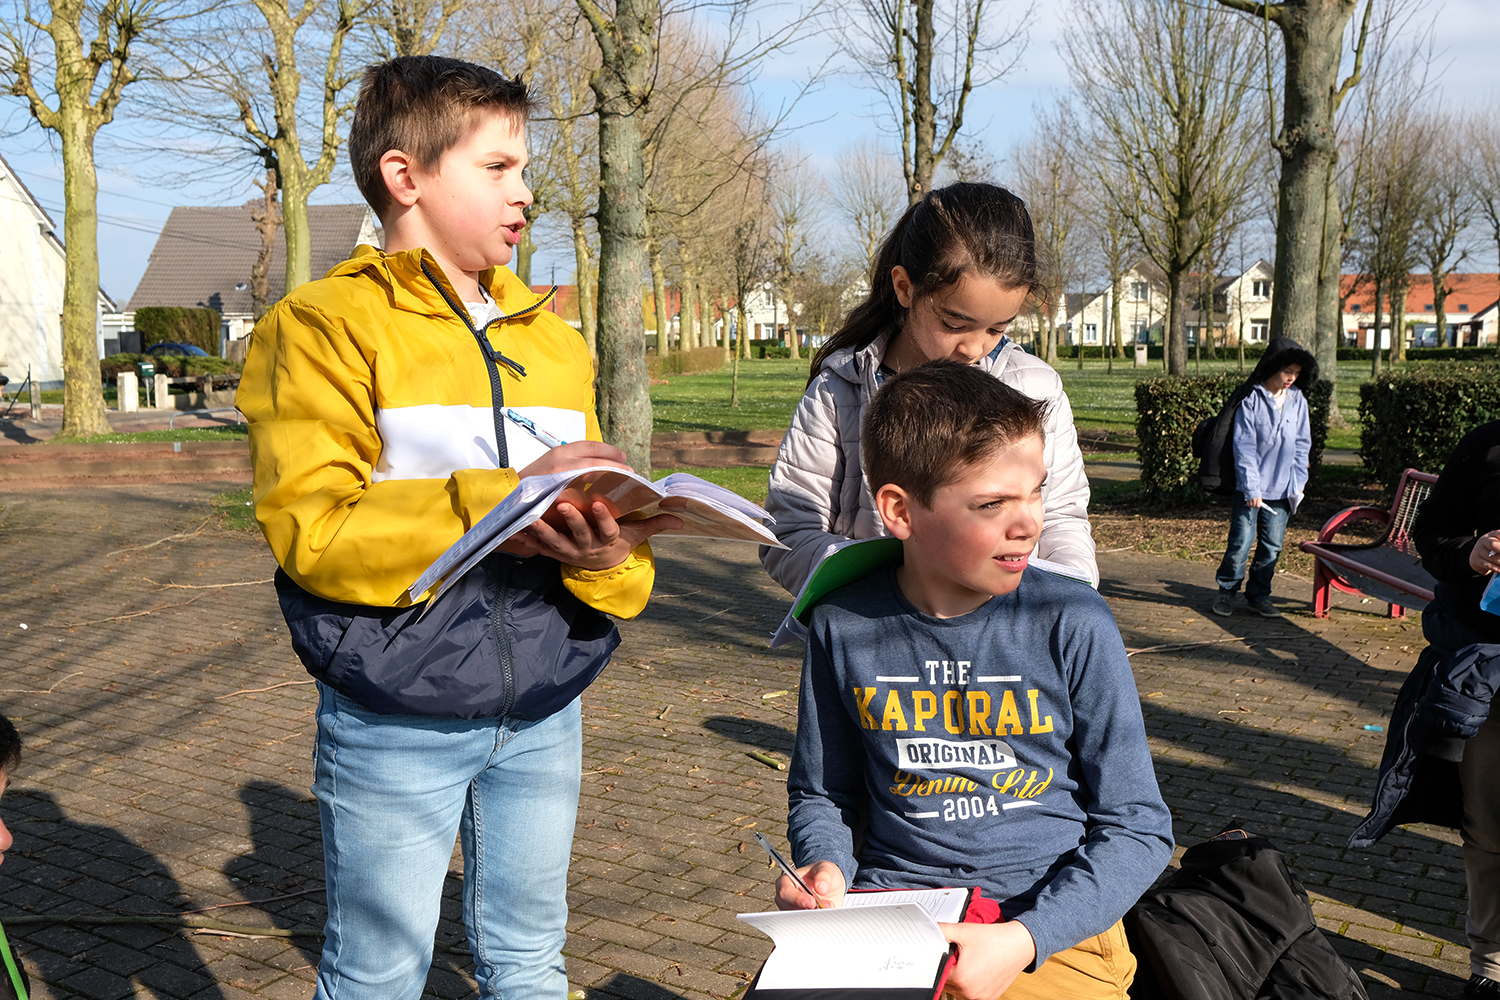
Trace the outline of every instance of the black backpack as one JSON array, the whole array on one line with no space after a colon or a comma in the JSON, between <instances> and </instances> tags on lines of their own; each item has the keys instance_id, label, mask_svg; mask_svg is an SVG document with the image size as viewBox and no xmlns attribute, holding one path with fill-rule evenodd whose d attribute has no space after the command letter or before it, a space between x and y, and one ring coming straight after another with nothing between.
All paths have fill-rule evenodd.
<instances>
[{"instance_id":1,"label":"black backpack","mask_svg":"<svg viewBox=\"0 0 1500 1000\"><path fill-rule=\"evenodd\" d=\"M1198 477L1199 485L1205 492L1230 496L1236 489L1236 476L1234 467L1233 434L1235 415L1240 405L1254 388L1254 382L1246 382L1233 393L1216 416L1202 420L1195 427L1192 437L1192 455L1200 460Z\"/></svg>"}]
</instances>

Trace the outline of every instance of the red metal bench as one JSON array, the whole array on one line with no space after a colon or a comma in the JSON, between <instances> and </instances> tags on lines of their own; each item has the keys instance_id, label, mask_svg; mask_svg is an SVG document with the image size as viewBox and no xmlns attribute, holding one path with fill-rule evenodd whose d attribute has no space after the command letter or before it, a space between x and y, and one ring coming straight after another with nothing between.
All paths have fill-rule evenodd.
<instances>
[{"instance_id":1,"label":"red metal bench","mask_svg":"<svg viewBox=\"0 0 1500 1000\"><path fill-rule=\"evenodd\" d=\"M1432 600L1435 581L1422 567L1410 533L1419 510L1438 477L1409 468L1402 473L1391 510L1363 506L1344 509L1325 523L1317 540L1302 542L1300 548L1316 557L1314 584L1314 617L1328 617L1332 587L1349 594L1363 594L1389 603L1391 618L1402 618L1409 597L1423 604ZM1365 543L1341 543L1333 541L1336 532L1361 519L1385 524L1385 534L1377 541Z\"/></svg>"}]
</instances>

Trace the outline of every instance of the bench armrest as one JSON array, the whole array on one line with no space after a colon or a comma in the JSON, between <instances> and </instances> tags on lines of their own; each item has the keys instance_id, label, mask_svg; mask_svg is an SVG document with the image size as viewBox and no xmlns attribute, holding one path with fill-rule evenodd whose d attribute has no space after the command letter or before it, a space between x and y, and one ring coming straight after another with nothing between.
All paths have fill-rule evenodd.
<instances>
[{"instance_id":1,"label":"bench armrest","mask_svg":"<svg viewBox=\"0 0 1500 1000\"><path fill-rule=\"evenodd\" d=\"M1338 512L1326 522L1320 531L1317 541L1323 543L1331 541L1336 533L1355 521L1367 520L1377 522L1383 525L1389 525L1390 515L1389 510L1364 506L1356 506Z\"/></svg>"}]
</instances>

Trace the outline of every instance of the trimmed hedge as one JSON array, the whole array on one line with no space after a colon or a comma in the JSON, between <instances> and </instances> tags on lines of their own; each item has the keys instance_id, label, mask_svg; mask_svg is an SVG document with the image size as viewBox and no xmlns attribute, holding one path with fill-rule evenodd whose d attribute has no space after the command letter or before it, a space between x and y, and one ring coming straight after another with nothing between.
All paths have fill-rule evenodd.
<instances>
[{"instance_id":1,"label":"trimmed hedge","mask_svg":"<svg viewBox=\"0 0 1500 1000\"><path fill-rule=\"evenodd\" d=\"M668 375L676 375L718 371L724 364L724 350L718 347L705 347L673 352L665 356L655 353L649 353L646 360L650 378L659 380Z\"/></svg>"},{"instance_id":2,"label":"trimmed hedge","mask_svg":"<svg viewBox=\"0 0 1500 1000\"><path fill-rule=\"evenodd\" d=\"M240 365L215 357L188 357L177 355L154 356L147 354L122 353L104 357L100 362L101 381L108 382L124 371L136 371L135 365L143 360L151 362L157 372L173 377L201 375L217 375L241 370Z\"/></svg>"},{"instance_id":3,"label":"trimmed hedge","mask_svg":"<svg viewBox=\"0 0 1500 1000\"><path fill-rule=\"evenodd\" d=\"M174 342L190 344L199 347L212 356L220 356L221 318L217 310L203 308L169 307L143 307L135 311L135 327L142 337L142 347L147 348L159 343Z\"/></svg>"},{"instance_id":4,"label":"trimmed hedge","mask_svg":"<svg viewBox=\"0 0 1500 1000\"><path fill-rule=\"evenodd\" d=\"M1362 431L1360 454L1365 465L1386 489L1393 490L1403 469L1412 468L1438 474L1461 437L1476 426L1500 418L1500 364L1469 364L1430 365L1383 372L1377 380L1361 385L1359 415Z\"/></svg>"},{"instance_id":5,"label":"trimmed hedge","mask_svg":"<svg viewBox=\"0 0 1500 1000\"><path fill-rule=\"evenodd\" d=\"M1203 376L1157 377L1140 380L1135 387L1137 410L1136 428L1142 490L1149 497L1164 500L1182 500L1201 495L1196 479L1200 461L1191 454L1192 432L1200 420L1216 415L1245 378L1237 372ZM1307 393L1312 441L1309 463L1313 476L1319 468L1326 440L1332 384L1324 380L1302 389Z\"/></svg>"}]
</instances>

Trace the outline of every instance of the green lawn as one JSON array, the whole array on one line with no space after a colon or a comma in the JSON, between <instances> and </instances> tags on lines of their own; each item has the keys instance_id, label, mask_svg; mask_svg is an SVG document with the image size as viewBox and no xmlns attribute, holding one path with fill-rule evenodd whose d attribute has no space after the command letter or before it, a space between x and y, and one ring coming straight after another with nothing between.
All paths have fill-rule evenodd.
<instances>
[{"instance_id":1,"label":"green lawn","mask_svg":"<svg viewBox=\"0 0 1500 1000\"><path fill-rule=\"evenodd\" d=\"M805 360L742 360L740 370L740 406L729 408L731 374L728 368L714 373L672 376L667 383L651 386L656 432L785 429L805 386L809 362ZM1073 409L1077 427L1130 433L1135 427L1134 385L1139 379L1161 375L1160 362L1138 369L1118 360L1110 374L1101 360L1087 360L1081 372L1076 362L1064 361L1057 365ZM1357 417L1359 385L1368 379L1368 362L1342 362L1339 367L1338 402L1347 420ZM1357 448L1358 430L1338 431L1330 430L1328 448ZM1202 362L1203 374L1237 370L1237 361Z\"/></svg>"},{"instance_id":2,"label":"green lawn","mask_svg":"<svg viewBox=\"0 0 1500 1000\"><path fill-rule=\"evenodd\" d=\"M224 427L202 427L167 429L94 435L71 440L66 443L139 443L193 441L242 441L248 438L248 425L237 424Z\"/></svg>"},{"instance_id":3,"label":"green lawn","mask_svg":"<svg viewBox=\"0 0 1500 1000\"><path fill-rule=\"evenodd\" d=\"M769 429L784 430L789 424L792 413L805 388L809 367L809 360L764 359L741 361L739 375L739 405L731 409L731 372L729 364L718 372L670 376L668 382L651 386L655 431L659 433L694 431L743 431Z\"/></svg>"}]
</instances>

